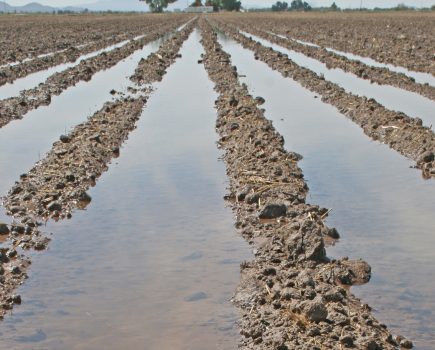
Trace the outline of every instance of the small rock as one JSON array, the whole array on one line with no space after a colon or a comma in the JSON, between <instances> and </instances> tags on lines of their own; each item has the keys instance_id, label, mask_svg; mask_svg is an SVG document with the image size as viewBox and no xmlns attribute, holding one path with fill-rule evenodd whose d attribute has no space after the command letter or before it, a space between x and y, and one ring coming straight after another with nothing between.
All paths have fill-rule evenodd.
<instances>
[{"instance_id":1,"label":"small rock","mask_svg":"<svg viewBox=\"0 0 435 350\"><path fill-rule=\"evenodd\" d=\"M433 152L429 151L425 152L419 157L418 163L427 163L432 162L435 158L435 156Z\"/></svg>"},{"instance_id":2,"label":"small rock","mask_svg":"<svg viewBox=\"0 0 435 350\"><path fill-rule=\"evenodd\" d=\"M261 105L265 103L265 99L263 97L259 96L255 98L256 103L259 105Z\"/></svg>"},{"instance_id":3,"label":"small rock","mask_svg":"<svg viewBox=\"0 0 435 350\"><path fill-rule=\"evenodd\" d=\"M249 193L251 194L247 194L245 200L248 204L251 204L258 203L258 201L260 197L260 195L256 193Z\"/></svg>"},{"instance_id":4,"label":"small rock","mask_svg":"<svg viewBox=\"0 0 435 350\"><path fill-rule=\"evenodd\" d=\"M61 135L60 138L59 138L62 143L69 143L71 141L71 137L70 137L66 135Z\"/></svg>"},{"instance_id":5,"label":"small rock","mask_svg":"<svg viewBox=\"0 0 435 350\"><path fill-rule=\"evenodd\" d=\"M19 274L21 273L21 269L17 266L15 265L10 268L10 272L13 274Z\"/></svg>"},{"instance_id":6,"label":"small rock","mask_svg":"<svg viewBox=\"0 0 435 350\"><path fill-rule=\"evenodd\" d=\"M325 227L322 231L322 233L334 239L338 239L341 237L336 229L337 228L327 228Z\"/></svg>"},{"instance_id":7,"label":"small rock","mask_svg":"<svg viewBox=\"0 0 435 350\"><path fill-rule=\"evenodd\" d=\"M367 350L380 350L382 349L377 342L373 340L369 340L364 346L364 349Z\"/></svg>"},{"instance_id":8,"label":"small rock","mask_svg":"<svg viewBox=\"0 0 435 350\"><path fill-rule=\"evenodd\" d=\"M273 267L265 267L263 271L263 275L268 276L276 275L276 269Z\"/></svg>"},{"instance_id":9,"label":"small rock","mask_svg":"<svg viewBox=\"0 0 435 350\"><path fill-rule=\"evenodd\" d=\"M6 235L10 233L10 231L7 224L3 223L0 222L0 235Z\"/></svg>"},{"instance_id":10,"label":"small rock","mask_svg":"<svg viewBox=\"0 0 435 350\"><path fill-rule=\"evenodd\" d=\"M325 321L328 315L328 312L324 303L321 297L316 297L314 300L310 301L305 301L303 304L303 310L305 315L310 321L314 322L318 322Z\"/></svg>"},{"instance_id":11,"label":"small rock","mask_svg":"<svg viewBox=\"0 0 435 350\"><path fill-rule=\"evenodd\" d=\"M51 202L47 207L48 210L53 212L54 211L60 211L62 208L61 204L57 202L53 201L55 202Z\"/></svg>"},{"instance_id":12,"label":"small rock","mask_svg":"<svg viewBox=\"0 0 435 350\"><path fill-rule=\"evenodd\" d=\"M353 337L349 335L345 335L341 337L340 338L340 342L347 347L352 347L354 343Z\"/></svg>"},{"instance_id":13,"label":"small rock","mask_svg":"<svg viewBox=\"0 0 435 350\"><path fill-rule=\"evenodd\" d=\"M17 305L21 304L22 300L21 301L21 296L19 295L13 295L12 298L12 300L14 304L19 304Z\"/></svg>"},{"instance_id":14,"label":"small rock","mask_svg":"<svg viewBox=\"0 0 435 350\"><path fill-rule=\"evenodd\" d=\"M75 180L75 176L71 173L73 172L67 171L65 175L65 179L70 182L74 182Z\"/></svg>"},{"instance_id":15,"label":"small rock","mask_svg":"<svg viewBox=\"0 0 435 350\"><path fill-rule=\"evenodd\" d=\"M260 220L261 219L272 219L280 217L285 215L287 211L287 207L283 204L267 204L262 210L259 215Z\"/></svg>"},{"instance_id":16,"label":"small rock","mask_svg":"<svg viewBox=\"0 0 435 350\"><path fill-rule=\"evenodd\" d=\"M91 196L84 191L80 193L78 199L83 202L91 202L92 199Z\"/></svg>"},{"instance_id":17,"label":"small rock","mask_svg":"<svg viewBox=\"0 0 435 350\"><path fill-rule=\"evenodd\" d=\"M401 347L405 349L411 349L413 348L413 344L410 340L404 339L400 342L400 347Z\"/></svg>"}]
</instances>

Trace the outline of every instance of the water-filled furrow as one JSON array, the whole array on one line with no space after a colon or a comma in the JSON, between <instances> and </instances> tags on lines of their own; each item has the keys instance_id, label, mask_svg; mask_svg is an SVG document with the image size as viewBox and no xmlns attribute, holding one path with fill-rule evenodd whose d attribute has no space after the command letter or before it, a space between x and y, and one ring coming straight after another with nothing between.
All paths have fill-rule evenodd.
<instances>
[{"instance_id":1,"label":"water-filled furrow","mask_svg":"<svg viewBox=\"0 0 435 350\"><path fill-rule=\"evenodd\" d=\"M333 49L329 47L325 47L326 51L332 52L345 57L351 60L356 60L373 67L386 68L394 72L401 73L412 78L417 82L423 84L427 84L435 86L435 77L428 73L417 72L409 70L403 67L393 65L379 62L370 57L366 57L347 52L342 51ZM288 39L293 40L301 44L314 47L319 48L320 46L313 43L300 40L292 37L288 37L284 35L278 34L271 32L271 34L276 35L284 39Z\"/></svg>"},{"instance_id":2,"label":"water-filled furrow","mask_svg":"<svg viewBox=\"0 0 435 350\"><path fill-rule=\"evenodd\" d=\"M76 60L74 62L61 64L45 70L30 74L25 77L17 79L12 83L8 83L0 87L0 99L5 99L19 95L21 91L34 88L39 84L44 82L49 77L54 74L79 65L82 62L86 60L97 56L104 52L108 53L109 52L126 45L130 42L144 37L145 35L129 40L124 40L120 42L87 54L82 55Z\"/></svg>"},{"instance_id":3,"label":"water-filled furrow","mask_svg":"<svg viewBox=\"0 0 435 350\"><path fill-rule=\"evenodd\" d=\"M25 118L19 121L13 121L6 127L0 129L0 147L4 150L0 154L0 193L4 195L21 173L25 172L37 161L42 158L61 134L65 134L75 125L86 120L91 115L102 107L105 102L112 99L111 90L115 90L122 93L127 93L127 89L131 84L129 79L141 59L158 50L161 39L147 45L142 49L137 51L108 70L97 72L89 82L81 82L67 90L63 94L53 97L50 106L43 106L26 114Z\"/></svg>"},{"instance_id":4,"label":"water-filled furrow","mask_svg":"<svg viewBox=\"0 0 435 350\"><path fill-rule=\"evenodd\" d=\"M225 208L222 200L226 182L225 171L214 142L216 136L214 131L215 113L212 107L216 97L202 67L196 63L202 51L196 32L181 49L182 58L174 64L149 100L137 127L121 151L121 155L91 191L92 201L87 210L75 214L72 220L49 225L48 229L57 234L45 255L35 257L31 270L31 277L20 290L24 303L0 325L3 345L16 349L65 347L70 349L91 348L117 349L121 347L154 349L169 348L203 350L206 343L217 349L233 349L237 347L238 335L235 325L237 315L229 300L239 279L239 262L249 257L248 249L234 231L231 211ZM190 80L189 90L184 88L185 82Z\"/></svg>"},{"instance_id":5,"label":"water-filled furrow","mask_svg":"<svg viewBox=\"0 0 435 350\"><path fill-rule=\"evenodd\" d=\"M428 126L435 125L435 102L428 99L418 94L406 91L392 86L378 85L357 77L340 69L330 69L324 64L316 60L298 52L290 50L254 35L244 32L240 33L250 37L264 45L285 54L298 65L310 69L319 75L323 75L325 79L337 84L353 94L369 98L373 98L388 109L402 112L412 117L417 117L422 119L424 124Z\"/></svg>"},{"instance_id":6,"label":"water-filled furrow","mask_svg":"<svg viewBox=\"0 0 435 350\"><path fill-rule=\"evenodd\" d=\"M270 70L267 65L254 59L251 53L223 35L219 37L225 51L230 52L232 61L237 66L240 79L247 84L252 95L265 97L266 116L272 120L277 131L284 136L287 149L301 153L305 157L300 163L310 189L309 201L332 209L327 222L344 235L335 246L328 249L328 254L334 256L362 257L372 265L373 275L371 282L361 287L354 287L352 291L375 309L376 316L383 321L396 333L403 334L412 338L418 349L428 350L432 348L435 331L435 299L432 292L435 287L434 281L426 277L433 274L432 256L435 245L433 230L435 226L433 193L435 189L433 182L422 182L418 172L409 168L410 162L391 151L384 145L369 141L357 126L343 118L335 108L323 103L312 93L300 87L296 82L284 78L278 73Z\"/></svg>"}]
</instances>

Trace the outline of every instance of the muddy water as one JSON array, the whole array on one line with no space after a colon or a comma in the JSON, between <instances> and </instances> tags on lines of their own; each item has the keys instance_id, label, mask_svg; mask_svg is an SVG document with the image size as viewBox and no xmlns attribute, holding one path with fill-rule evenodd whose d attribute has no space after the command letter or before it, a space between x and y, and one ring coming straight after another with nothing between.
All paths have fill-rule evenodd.
<instances>
[{"instance_id":1,"label":"muddy water","mask_svg":"<svg viewBox=\"0 0 435 350\"><path fill-rule=\"evenodd\" d=\"M89 82L81 82L67 90L59 96L54 96L50 105L41 107L26 114L22 120L13 121L6 126L0 129L0 180L0 194L4 195L23 172L28 171L36 161L43 157L60 135L69 132L76 124L86 121L88 117L101 108L105 102L110 100L114 97L109 93L112 88L118 91L126 91L127 86L132 84L128 79L133 73L140 59L147 56L152 52L157 51L161 41L159 40L146 45L143 49L136 52L110 69L96 73Z\"/></svg>"},{"instance_id":2,"label":"muddy water","mask_svg":"<svg viewBox=\"0 0 435 350\"><path fill-rule=\"evenodd\" d=\"M428 126L435 125L435 102L416 93L407 91L391 86L379 85L357 77L340 69L329 69L326 65L315 59L308 57L303 54L289 50L281 46L272 43L268 41L242 31L241 33L251 37L265 46L270 47L285 54L298 65L309 69L320 75L324 75L325 79L337 84L353 94L373 98L389 109L403 112L412 117L418 117L422 119L424 124Z\"/></svg>"},{"instance_id":3,"label":"muddy water","mask_svg":"<svg viewBox=\"0 0 435 350\"><path fill-rule=\"evenodd\" d=\"M358 127L343 116L333 107L323 103L311 93L290 79L286 79L262 62L254 60L252 52L244 49L233 41L222 41L224 49L232 55L233 64L237 65L239 74L246 75L243 79L254 96L263 96L265 100L266 117L270 118L279 132L284 136L287 149L301 153L305 158L300 163L310 188L309 202L333 209L326 223L332 227L336 227L343 237L335 246L328 249L328 255L333 257L346 256L365 259L371 264L373 271L372 281L365 286L352 288L355 293L375 308L377 317L398 333L408 336L414 340L418 349L432 350L435 339L435 288L433 256L435 249L435 199L435 182L422 180L419 170L410 169L411 162L386 146L369 140Z\"/></svg>"},{"instance_id":4,"label":"muddy water","mask_svg":"<svg viewBox=\"0 0 435 350\"><path fill-rule=\"evenodd\" d=\"M121 150L121 155L90 192L93 199L86 211L75 213L72 219L46 228L56 233L48 251L34 257L29 279L19 291L25 304L14 309L14 314L0 323L1 341L4 348L23 349L177 349L202 350L207 348L232 350L237 347L238 333L233 327L238 314L229 301L239 280L239 263L250 257L248 247L234 230L231 210L224 205L226 179L224 165L216 148L214 101L216 97L202 65L196 64L202 51L198 34L194 33L182 48L182 58L173 65L149 101L136 130ZM186 90L186 80L191 82Z\"/></svg>"}]
</instances>

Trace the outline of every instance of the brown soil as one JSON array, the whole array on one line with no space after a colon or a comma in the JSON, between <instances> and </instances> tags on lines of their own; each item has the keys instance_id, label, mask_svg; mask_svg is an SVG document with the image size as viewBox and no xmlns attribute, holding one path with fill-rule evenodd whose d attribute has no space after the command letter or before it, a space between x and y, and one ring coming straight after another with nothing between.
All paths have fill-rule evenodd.
<instances>
[{"instance_id":1,"label":"brown soil","mask_svg":"<svg viewBox=\"0 0 435 350\"><path fill-rule=\"evenodd\" d=\"M0 275L4 280L0 287L0 317L4 315L17 301L19 297L12 298L13 291L26 277L26 268L29 263L23 256L16 258L17 250L33 248L38 250L45 249L49 240L39 229L42 223L51 218L57 220L71 217L73 210L85 207L92 199L86 192L108 168L110 161L119 155L121 145L125 142L140 116L151 89L150 84L160 81L168 68L179 56L177 53L197 23L192 21L188 26L165 41L157 52L142 61L131 79L137 81L140 75L139 87L141 92L140 97L124 98L108 103L85 122L76 126L70 134L62 135L45 157L28 172L24 174L3 200L3 205L15 220L11 225L0 224L1 235L6 235L10 247L0 251ZM13 259L3 258L8 256L14 254ZM19 266L18 270L13 266Z\"/></svg>"},{"instance_id":2,"label":"brown soil","mask_svg":"<svg viewBox=\"0 0 435 350\"><path fill-rule=\"evenodd\" d=\"M183 19L179 18L155 26L154 30L150 32L142 39L125 44L124 46L88 59L81 62L76 66L67 69L51 76L43 83L32 89L22 91L19 96L9 98L4 100L0 100L0 127L4 126L13 120L20 119L28 112L41 106L50 104L52 96L60 95L65 90L81 81L89 81L95 73L112 67L135 51L140 49L147 44L161 37L169 31L172 31L185 22Z\"/></svg>"},{"instance_id":3,"label":"brown soil","mask_svg":"<svg viewBox=\"0 0 435 350\"><path fill-rule=\"evenodd\" d=\"M228 16L224 21L230 23L236 28L238 27L244 31L263 38L291 50L305 54L306 56L314 58L321 62L326 64L328 68L337 68L353 74L363 79L369 80L380 85L389 85L420 94L432 100L435 100L435 87L427 84L416 83L414 79L403 74L394 72L386 68L379 68L370 66L356 60L352 60L322 48L313 47L301 44L293 40L281 38L268 32L286 36L288 27L276 25L272 26L267 22L263 24L256 19L255 26L252 18L247 17L239 18L230 21Z\"/></svg>"},{"instance_id":4,"label":"brown soil","mask_svg":"<svg viewBox=\"0 0 435 350\"><path fill-rule=\"evenodd\" d=\"M305 202L308 189L297 163L301 156L285 150L283 137L277 133L258 106L263 101L248 94L247 87L240 84L236 70L231 64L229 55L223 51L216 39L215 34L203 19L200 23L205 49L204 64L219 96L216 102L218 114L216 126L220 136L219 145L224 151L224 157L230 182L228 195L236 217L236 227L255 249L255 260L241 264L242 281L233 300L243 313L240 324L242 337L240 345L241 349L342 349L347 348L370 349L396 349L399 345L387 329L374 318L369 308L352 295L345 286L367 282L370 277L370 266L362 261L351 261L346 258L335 260L328 259L325 252L325 237L338 237L336 230L326 226L323 222L327 215L327 210Z\"/></svg>"},{"instance_id":5,"label":"brown soil","mask_svg":"<svg viewBox=\"0 0 435 350\"><path fill-rule=\"evenodd\" d=\"M107 14L101 15L90 14L86 15L14 15L0 16L0 46L2 50L0 54L0 65L23 60L27 58L34 58L39 55L72 48L85 44L118 38L125 36L124 40L147 32L151 26L164 22L171 18L183 18L187 21L190 15L174 14L170 16L143 14Z\"/></svg>"},{"instance_id":6,"label":"brown soil","mask_svg":"<svg viewBox=\"0 0 435 350\"><path fill-rule=\"evenodd\" d=\"M330 82L308 69L299 66L281 53L266 47L243 35L231 27L220 24L219 28L244 46L254 52L255 58L263 61L273 69L279 71L283 76L291 78L299 83L304 87L322 96L322 101L333 105L343 114L362 127L365 133L373 139L388 144L391 148L416 161L416 167L420 168L425 178L435 177L435 135L431 129L422 125L422 121L418 118L412 118L402 113L389 110L384 107L373 99L369 99L349 93L336 84Z\"/></svg>"},{"instance_id":7,"label":"brown soil","mask_svg":"<svg viewBox=\"0 0 435 350\"><path fill-rule=\"evenodd\" d=\"M20 64L0 68L0 86L5 84L14 82L16 79L24 77L32 73L44 70L57 65L69 62L74 62L81 56L104 48L117 43L132 39L138 36L152 32L159 28L162 24L159 17L149 17L142 23L137 23L136 21L128 22L133 27L94 41L86 42L86 46L82 47L83 43L75 46L70 46L62 51L49 56L39 58L35 58L30 61L23 62ZM171 18L175 22L187 22L190 16L186 15L177 15ZM41 41L47 38L44 36Z\"/></svg>"},{"instance_id":8,"label":"brown soil","mask_svg":"<svg viewBox=\"0 0 435 350\"><path fill-rule=\"evenodd\" d=\"M362 56L370 57L380 62L406 67L410 70L435 74L435 58L433 49L435 45L435 12L425 13L404 12L396 13L306 13L260 14L251 14L247 16L251 22L272 27L285 28L286 33L293 38L314 43L321 46L333 48L340 51L349 52Z\"/></svg>"}]
</instances>

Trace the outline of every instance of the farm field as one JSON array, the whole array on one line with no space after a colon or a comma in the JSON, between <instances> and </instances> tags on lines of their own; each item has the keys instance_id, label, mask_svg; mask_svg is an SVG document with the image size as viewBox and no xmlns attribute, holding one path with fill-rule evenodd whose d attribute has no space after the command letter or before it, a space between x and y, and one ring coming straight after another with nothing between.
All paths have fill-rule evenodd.
<instances>
[{"instance_id":1,"label":"farm field","mask_svg":"<svg viewBox=\"0 0 435 350\"><path fill-rule=\"evenodd\" d=\"M0 70L0 192L2 199L0 222L0 344L12 349L104 348L229 349L432 349L435 338L435 287L433 262L435 247L435 136L435 13L267 13L82 15L66 16L0 16L1 39Z\"/></svg>"}]
</instances>

